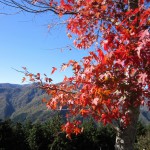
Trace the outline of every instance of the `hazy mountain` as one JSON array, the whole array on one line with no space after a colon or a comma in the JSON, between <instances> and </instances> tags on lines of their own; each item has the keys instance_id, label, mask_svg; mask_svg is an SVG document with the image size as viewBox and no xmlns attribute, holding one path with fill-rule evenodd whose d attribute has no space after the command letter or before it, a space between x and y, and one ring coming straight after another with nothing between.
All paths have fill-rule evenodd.
<instances>
[{"instance_id":1,"label":"hazy mountain","mask_svg":"<svg viewBox=\"0 0 150 150\"><path fill-rule=\"evenodd\" d=\"M146 102L143 107L142 105L140 111L141 112L140 117L141 122L143 122L143 124L150 124L150 111L148 107L147 108L147 103L148 99L146 99Z\"/></svg>"},{"instance_id":2,"label":"hazy mountain","mask_svg":"<svg viewBox=\"0 0 150 150\"><path fill-rule=\"evenodd\" d=\"M54 115L54 113L53 111L47 110L46 106L43 102L42 104L42 98L47 96L44 92L43 90L37 88L35 84L19 85L14 84L10 84L6 83L7 84L0 84L0 119L4 119L9 118L13 119L15 121L20 121L22 122L26 120L37 121L44 121ZM140 120L145 124L149 124L150 122L150 113L145 104L145 106L141 107L141 109Z\"/></svg>"},{"instance_id":3,"label":"hazy mountain","mask_svg":"<svg viewBox=\"0 0 150 150\"><path fill-rule=\"evenodd\" d=\"M46 95L42 90L37 88L36 85L32 84L33 85L21 85L11 84L5 83L7 84L0 84L0 119L3 119L10 118L16 121L20 121L22 122L26 120L30 120L35 121L40 120L44 121L46 119L50 117L55 113L47 109L46 106L43 102L42 104L42 98L47 96Z\"/></svg>"}]
</instances>

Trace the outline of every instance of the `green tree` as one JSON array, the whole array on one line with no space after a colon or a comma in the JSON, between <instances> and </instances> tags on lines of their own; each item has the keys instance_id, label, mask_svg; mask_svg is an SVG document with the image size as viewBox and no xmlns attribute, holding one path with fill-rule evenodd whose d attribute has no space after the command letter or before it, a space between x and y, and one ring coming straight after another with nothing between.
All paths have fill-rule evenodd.
<instances>
[{"instance_id":1,"label":"green tree","mask_svg":"<svg viewBox=\"0 0 150 150\"><path fill-rule=\"evenodd\" d=\"M11 149L15 148L15 144L14 135L13 129L12 127L13 125L11 120L7 120L5 121L0 123L0 148L3 149L8 149L13 148Z\"/></svg>"},{"instance_id":2,"label":"green tree","mask_svg":"<svg viewBox=\"0 0 150 150\"><path fill-rule=\"evenodd\" d=\"M149 150L150 148L150 126L148 126L144 128L142 126L142 131L140 126L140 129L138 129L138 133L139 133L137 137L137 142L135 144L135 150Z\"/></svg>"},{"instance_id":3,"label":"green tree","mask_svg":"<svg viewBox=\"0 0 150 150\"><path fill-rule=\"evenodd\" d=\"M13 127L14 137L13 135L15 146L15 150L29 150L29 146L27 140L26 139L25 132L24 128L22 124L17 122Z\"/></svg>"},{"instance_id":4,"label":"green tree","mask_svg":"<svg viewBox=\"0 0 150 150\"><path fill-rule=\"evenodd\" d=\"M28 134L27 140L30 148L32 150L42 150L44 146L43 143L44 145L44 141L45 137L44 139L44 133L42 127L43 126L39 123L37 123L33 125L31 129L29 129Z\"/></svg>"}]
</instances>

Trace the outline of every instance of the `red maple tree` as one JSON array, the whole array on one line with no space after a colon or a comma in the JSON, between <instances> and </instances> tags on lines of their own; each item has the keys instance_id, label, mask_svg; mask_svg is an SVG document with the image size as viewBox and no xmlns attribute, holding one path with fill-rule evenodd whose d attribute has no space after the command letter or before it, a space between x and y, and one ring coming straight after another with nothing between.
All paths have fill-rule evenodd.
<instances>
[{"instance_id":1,"label":"red maple tree","mask_svg":"<svg viewBox=\"0 0 150 150\"><path fill-rule=\"evenodd\" d=\"M136 124L138 120L140 105L144 103L145 99L150 99L150 35L149 31L150 21L150 15L149 0L59 0L61 1L53 0L35 0L31 2L33 6L46 6L47 10L53 12L61 17L64 15L69 15L66 21L68 34L69 39L73 34L75 38L74 45L79 49L86 49L94 45L95 45L94 51L90 51L88 56L84 57L80 62L71 59L68 63L62 65L62 70L71 66L74 74L72 77L65 77L63 82L57 85L52 83L52 79L45 76L45 81L42 81L39 73L36 75L29 73L25 68L25 74L29 77L31 81L38 81L41 88L45 90L48 94L53 96L46 102L48 108L53 110L67 108L68 112L66 116L67 118L67 123L62 128L66 133L69 138L72 133L78 134L83 130L80 129L81 121L77 119L82 116L85 117L93 117L95 121L104 123L105 124L113 124L117 131L116 144L116 150L133 150L136 131ZM56 72L56 68L53 68L52 73ZM150 108L150 102L146 103Z\"/></svg>"}]
</instances>

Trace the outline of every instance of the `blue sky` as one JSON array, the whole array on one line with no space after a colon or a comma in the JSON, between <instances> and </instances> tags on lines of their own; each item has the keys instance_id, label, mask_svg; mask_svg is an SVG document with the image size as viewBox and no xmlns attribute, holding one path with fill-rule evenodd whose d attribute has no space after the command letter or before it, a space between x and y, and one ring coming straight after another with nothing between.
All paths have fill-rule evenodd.
<instances>
[{"instance_id":1,"label":"blue sky","mask_svg":"<svg viewBox=\"0 0 150 150\"><path fill-rule=\"evenodd\" d=\"M69 45L73 45L73 39L68 39L66 34L66 30L65 25L60 25L56 26L49 30L48 25L52 23L57 23L62 22L64 18L59 19L58 17L53 14L49 13L37 14L39 15L22 12L18 14L10 15L5 15L1 14L1 12L5 12L12 13L19 11L15 9L9 7L9 8L0 5L0 61L0 83L12 83L21 84L22 80L23 74L19 73L12 69L13 68L18 70L22 70L22 67L27 67L30 72L35 73L47 74L49 76L53 79L54 83L61 82L65 75L70 76L72 71L68 69L64 72L59 72L61 64L66 62L71 59L80 60L83 56L87 55L87 51L83 50L71 49L73 50L64 49L62 53L60 49ZM52 76L50 74L52 67L57 67L58 71Z\"/></svg>"},{"instance_id":2,"label":"blue sky","mask_svg":"<svg viewBox=\"0 0 150 150\"><path fill-rule=\"evenodd\" d=\"M14 15L4 15L0 14L0 23L1 21L0 30L0 83L10 83L21 84L22 78L24 75L12 69L13 68L20 70L22 70L22 67L27 67L30 72L35 73L39 72L42 74L46 73L50 78L51 76L55 83L59 82L63 79L64 75L70 76L72 71L68 69L64 72L59 72L61 64L66 62L71 59L79 60L88 53L83 50L72 49L72 50L65 49L62 51L59 49L67 46L72 45L73 39L68 39L66 34L66 30L65 25L60 25L56 26L49 30L48 25L55 22L57 23L60 22L59 18L49 13L35 15L35 14L24 13L22 12ZM50 75L52 67L57 67L58 71L52 76ZM10 14L14 12L14 10L9 10ZM63 21L63 18L60 20Z\"/></svg>"}]
</instances>

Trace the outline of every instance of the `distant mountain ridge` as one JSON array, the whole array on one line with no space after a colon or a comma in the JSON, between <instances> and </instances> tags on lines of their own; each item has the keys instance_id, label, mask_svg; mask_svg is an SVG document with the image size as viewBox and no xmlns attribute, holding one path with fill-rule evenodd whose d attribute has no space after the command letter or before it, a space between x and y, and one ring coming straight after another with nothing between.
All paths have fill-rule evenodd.
<instances>
[{"instance_id":1,"label":"distant mountain ridge","mask_svg":"<svg viewBox=\"0 0 150 150\"><path fill-rule=\"evenodd\" d=\"M15 121L24 122L25 120L29 120L34 122L37 121L45 121L49 118L55 114L55 112L53 111L47 110L45 103L42 103L42 98L47 97L47 96L44 91L38 88L37 88L36 84L28 84L22 85L5 83L1 83L0 86L0 119L5 119L10 118ZM149 112L145 105L144 107L141 107L141 112L140 117L139 119L145 124L150 124L150 110Z\"/></svg>"},{"instance_id":2,"label":"distant mountain ridge","mask_svg":"<svg viewBox=\"0 0 150 150\"><path fill-rule=\"evenodd\" d=\"M22 122L26 120L36 121L38 120L43 121L48 118L52 115L55 113L47 109L44 103L42 103L42 98L45 97L46 97L46 95L43 90L42 90L38 88L33 84L20 85L16 84L11 84L7 83L5 84L0 84L0 119L4 120L2 119L10 118L13 120Z\"/></svg>"}]
</instances>

